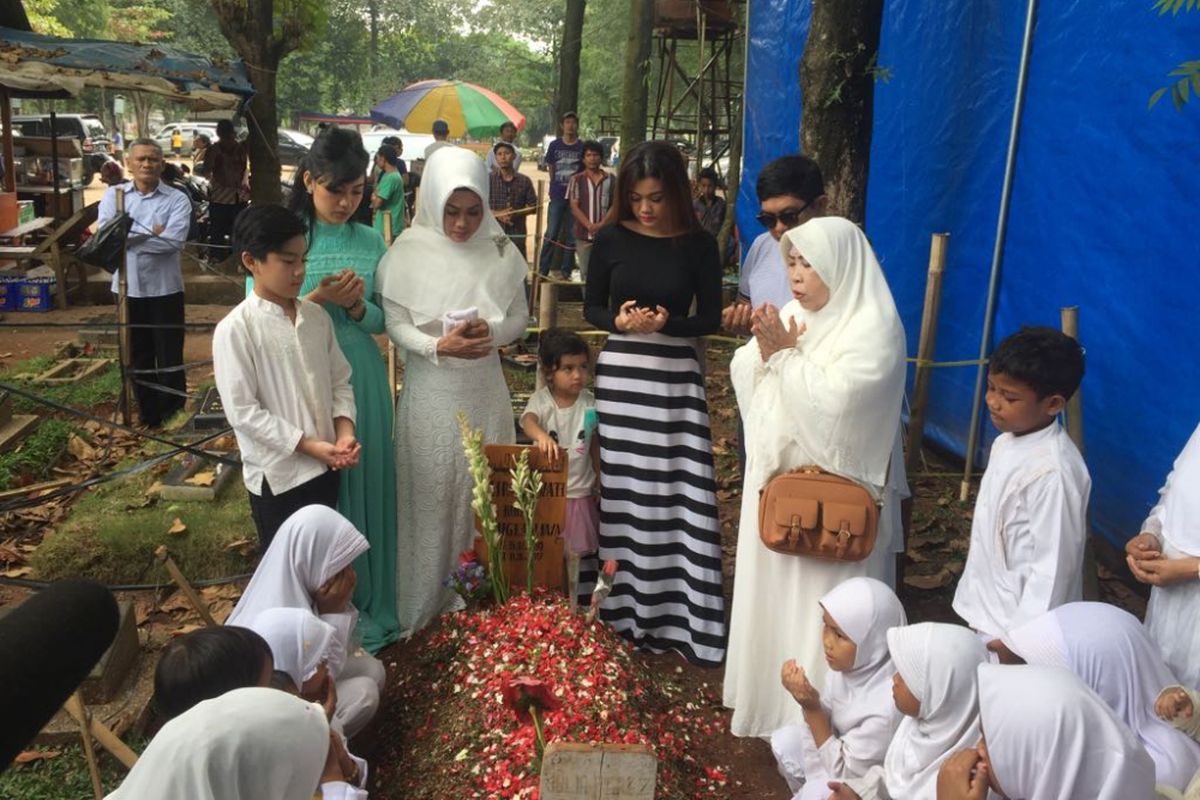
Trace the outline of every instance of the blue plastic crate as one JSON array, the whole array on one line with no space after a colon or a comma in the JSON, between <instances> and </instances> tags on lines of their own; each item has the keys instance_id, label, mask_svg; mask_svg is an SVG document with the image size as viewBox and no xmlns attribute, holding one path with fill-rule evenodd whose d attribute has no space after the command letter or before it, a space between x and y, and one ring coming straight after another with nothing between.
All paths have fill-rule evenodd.
<instances>
[{"instance_id":1,"label":"blue plastic crate","mask_svg":"<svg viewBox=\"0 0 1200 800\"><path fill-rule=\"evenodd\" d=\"M53 296L56 282L55 278L48 277L44 278L25 278L19 284L18 303L13 310L20 311L45 312L52 310L54 305Z\"/></svg>"},{"instance_id":2,"label":"blue plastic crate","mask_svg":"<svg viewBox=\"0 0 1200 800\"><path fill-rule=\"evenodd\" d=\"M2 276L0 279L0 311L11 311L17 309L20 299L20 286L22 278L14 276Z\"/></svg>"}]
</instances>

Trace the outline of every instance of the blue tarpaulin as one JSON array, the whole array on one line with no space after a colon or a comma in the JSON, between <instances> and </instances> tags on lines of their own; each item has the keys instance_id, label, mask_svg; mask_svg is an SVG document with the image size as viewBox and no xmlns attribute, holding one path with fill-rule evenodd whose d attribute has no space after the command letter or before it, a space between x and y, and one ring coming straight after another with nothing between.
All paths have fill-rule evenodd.
<instances>
[{"instance_id":1,"label":"blue tarpaulin","mask_svg":"<svg viewBox=\"0 0 1200 800\"><path fill-rule=\"evenodd\" d=\"M242 62L201 57L168 46L46 36L10 28L0 28L0 84L18 92L65 92L77 95L86 85L116 89L147 91L166 96L199 110L232 108L254 93Z\"/></svg>"},{"instance_id":2,"label":"blue tarpaulin","mask_svg":"<svg viewBox=\"0 0 1200 800\"><path fill-rule=\"evenodd\" d=\"M1150 110L1147 101L1177 63L1200 56L1200 15L1158 16L1147 2L1042 0L1036 25L996 317L995 342L1026 324L1058 326L1060 307L1078 305L1088 369L1083 385L1086 458L1093 478L1091 517L1094 528L1117 546L1137 531L1178 453L1200 419L1200 332L1200 250L1196 214L1200 185L1200 99L1176 113L1168 98ZM916 353L931 233L951 233L936 358L942 362L977 357L1027 4L1013 0L945 0L936 4L886 0L878 62L892 77L877 84L866 227L883 265L905 324L910 354ZM810 15L810 0L757 0L749 5L749 41L746 83L745 174L738 200L738 222L746 243L758 234L754 180L765 161L799 149L800 99L797 77ZM927 436L962 455L967 441L975 373L973 368L934 370ZM985 417L985 446L996 435Z\"/></svg>"}]
</instances>

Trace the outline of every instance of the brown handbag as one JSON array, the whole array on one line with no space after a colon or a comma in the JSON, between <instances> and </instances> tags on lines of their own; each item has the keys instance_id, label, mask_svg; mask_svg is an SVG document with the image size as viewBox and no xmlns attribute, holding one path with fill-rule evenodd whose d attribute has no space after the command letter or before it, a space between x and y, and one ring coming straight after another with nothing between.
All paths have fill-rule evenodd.
<instances>
[{"instance_id":1,"label":"brown handbag","mask_svg":"<svg viewBox=\"0 0 1200 800\"><path fill-rule=\"evenodd\" d=\"M858 483L811 466L778 475L770 480L760 493L759 508L759 531L762 542L770 550L781 553L835 561L861 561L871 554L876 540L879 514L879 506L869 492Z\"/></svg>"}]
</instances>

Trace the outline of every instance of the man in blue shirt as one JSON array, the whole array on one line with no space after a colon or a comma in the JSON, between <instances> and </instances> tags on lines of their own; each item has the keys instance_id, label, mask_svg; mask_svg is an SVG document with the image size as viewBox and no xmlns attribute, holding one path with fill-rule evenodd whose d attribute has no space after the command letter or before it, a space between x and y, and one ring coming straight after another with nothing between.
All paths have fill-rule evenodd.
<instances>
[{"instance_id":1,"label":"man in blue shirt","mask_svg":"<svg viewBox=\"0 0 1200 800\"><path fill-rule=\"evenodd\" d=\"M555 251L560 251L562 256L560 270L564 279L569 280L574 268L574 256L575 240L567 193L571 178L582 166L583 143L578 139L578 117L574 111L568 111L561 119L562 136L553 140L547 149L545 159L550 179L549 203L546 227L539 264L539 273L547 275L553 263Z\"/></svg>"},{"instance_id":2,"label":"man in blue shirt","mask_svg":"<svg viewBox=\"0 0 1200 800\"><path fill-rule=\"evenodd\" d=\"M181 267L181 251L187 238L192 208L188 195L165 184L161 179L165 163L161 146L152 139L136 139L128 148L127 166L132 180L107 188L99 204L98 225L102 226L116 216L116 191L124 191L124 208L133 220L126 246L128 318L131 325L165 326L152 328L131 327L129 333L131 363L126 366L134 371L134 388L141 424L155 429L186 404L186 375L182 369L184 337L184 291ZM113 274L112 292L119 292L119 274Z\"/></svg>"}]
</instances>

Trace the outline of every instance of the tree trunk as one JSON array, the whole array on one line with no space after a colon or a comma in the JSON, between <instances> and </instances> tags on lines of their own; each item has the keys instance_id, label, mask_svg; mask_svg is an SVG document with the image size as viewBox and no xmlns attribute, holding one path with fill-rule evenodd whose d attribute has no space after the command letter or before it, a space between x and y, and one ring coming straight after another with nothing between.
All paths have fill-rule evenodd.
<instances>
[{"instance_id":1,"label":"tree trunk","mask_svg":"<svg viewBox=\"0 0 1200 800\"><path fill-rule=\"evenodd\" d=\"M621 140L620 148L623 158L635 145L645 141L648 104L650 59L653 28L653 0L630 0L629 32L626 45L622 107Z\"/></svg>"},{"instance_id":2,"label":"tree trunk","mask_svg":"<svg viewBox=\"0 0 1200 800\"><path fill-rule=\"evenodd\" d=\"M378 65L379 53L379 17L378 0L369 0L368 4L369 26L369 58L368 63L369 75L373 85L379 73Z\"/></svg>"},{"instance_id":3,"label":"tree trunk","mask_svg":"<svg viewBox=\"0 0 1200 800\"><path fill-rule=\"evenodd\" d=\"M800 65L799 76L802 99L801 150L820 164L833 211L860 223L865 222L866 196L873 115L874 65L878 50L883 11L883 0L813 0L809 35Z\"/></svg>"},{"instance_id":4,"label":"tree trunk","mask_svg":"<svg viewBox=\"0 0 1200 800\"><path fill-rule=\"evenodd\" d=\"M276 103L276 82L277 75L275 70L252 66L248 63L247 70L250 80L256 91L248 106L250 118L248 122L249 130L248 142L249 148L251 202L258 204L277 203L282 202L281 167L278 155L278 123Z\"/></svg>"},{"instance_id":5,"label":"tree trunk","mask_svg":"<svg viewBox=\"0 0 1200 800\"><path fill-rule=\"evenodd\" d=\"M718 240L719 251L723 259L736 222L737 199L740 189L740 168L742 156L742 147L744 120L744 100L738 100L738 112L733 122L729 154L729 168L726 177L725 193L726 207L726 216L719 231Z\"/></svg>"},{"instance_id":6,"label":"tree trunk","mask_svg":"<svg viewBox=\"0 0 1200 800\"><path fill-rule=\"evenodd\" d=\"M560 64L556 114L556 119L561 119L562 115L569 111L577 111L580 74L580 62L586 0L567 0L563 29L562 46L560 50Z\"/></svg>"}]
</instances>

